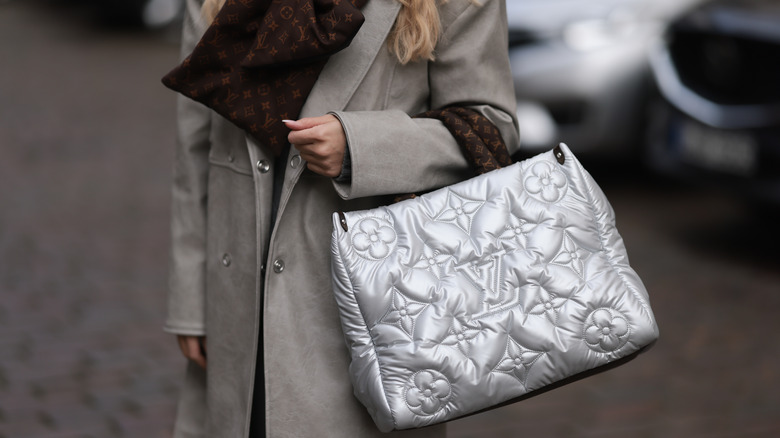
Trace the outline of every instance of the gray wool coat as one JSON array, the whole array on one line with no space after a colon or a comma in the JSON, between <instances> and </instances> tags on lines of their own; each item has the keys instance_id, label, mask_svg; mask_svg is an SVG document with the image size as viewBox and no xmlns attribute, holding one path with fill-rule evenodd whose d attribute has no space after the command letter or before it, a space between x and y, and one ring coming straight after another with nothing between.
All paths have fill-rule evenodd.
<instances>
[{"instance_id":1,"label":"gray wool coat","mask_svg":"<svg viewBox=\"0 0 780 438\"><path fill-rule=\"evenodd\" d=\"M173 334L208 335L208 366L205 372L192 363L188 364L175 427L175 437L247 437L258 347L264 356L266 429L268 437L381 437L364 407L354 398L348 374L349 360L331 288L330 247L331 213L372 207L388 202L384 195L424 191L457 182L468 176L468 165L451 135L437 119L412 119L409 115L453 104L467 105L481 112L498 127L512 152L518 144L513 87L507 57L505 1L483 0L481 8L468 0L450 0L440 6L443 35L435 51L436 60L400 65L387 48L386 39L398 14L399 4L396 0L370 0L364 10L366 21L348 48L331 57L303 108L301 118L334 113L343 124L351 154L352 183L338 183L309 171L293 147L286 160L278 219L271 230L272 183L274 179L273 155L229 122L196 102L179 98L179 139L174 168L172 208L172 251L168 317L164 329ZM199 17L200 0L188 0L182 54L190 53L205 28ZM401 436L444 436L444 427L435 426L417 431L392 433Z\"/></svg>"}]
</instances>

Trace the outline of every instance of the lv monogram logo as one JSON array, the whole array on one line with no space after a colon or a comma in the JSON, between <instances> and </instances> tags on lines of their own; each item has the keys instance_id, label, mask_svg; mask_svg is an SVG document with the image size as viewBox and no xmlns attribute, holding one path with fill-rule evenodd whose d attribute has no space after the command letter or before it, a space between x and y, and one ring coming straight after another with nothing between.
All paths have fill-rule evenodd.
<instances>
[{"instance_id":1,"label":"lv monogram logo","mask_svg":"<svg viewBox=\"0 0 780 438\"><path fill-rule=\"evenodd\" d=\"M301 42L309 40L309 36L307 35L306 34L306 30L307 28L308 27L299 25L300 26L297 26L300 33L300 37L297 42Z\"/></svg>"},{"instance_id":2,"label":"lv monogram logo","mask_svg":"<svg viewBox=\"0 0 780 438\"><path fill-rule=\"evenodd\" d=\"M300 77L301 73L299 72L291 72L284 81L287 85L292 86L294 86L297 79Z\"/></svg>"},{"instance_id":3,"label":"lv monogram logo","mask_svg":"<svg viewBox=\"0 0 780 438\"><path fill-rule=\"evenodd\" d=\"M228 106L232 106L233 102L240 97L238 94L229 89L227 89L227 97L225 98L225 102Z\"/></svg>"},{"instance_id":4,"label":"lv monogram logo","mask_svg":"<svg viewBox=\"0 0 780 438\"><path fill-rule=\"evenodd\" d=\"M482 296L481 302L482 306L481 311L473 315L473 319L477 319L502 310L517 303L517 297L513 290L505 283L504 278L505 277L503 260L506 255L506 251L502 250L481 260L462 265L454 266L455 270L465 275L475 286L481 290Z\"/></svg>"},{"instance_id":5,"label":"lv monogram logo","mask_svg":"<svg viewBox=\"0 0 780 438\"><path fill-rule=\"evenodd\" d=\"M335 13L331 13L326 17L324 18L330 23L331 27L331 28L335 28L336 26L341 20L336 17Z\"/></svg>"},{"instance_id":6,"label":"lv monogram logo","mask_svg":"<svg viewBox=\"0 0 780 438\"><path fill-rule=\"evenodd\" d=\"M257 37L257 41L256 45L255 50L259 50L268 48L269 47L269 43L267 43L268 33L269 32L263 32L262 34L258 34Z\"/></svg>"},{"instance_id":7,"label":"lv monogram logo","mask_svg":"<svg viewBox=\"0 0 780 438\"><path fill-rule=\"evenodd\" d=\"M276 119L272 117L271 117L269 113L265 113L265 121L262 127L262 128L267 130L268 129L275 123Z\"/></svg>"}]
</instances>

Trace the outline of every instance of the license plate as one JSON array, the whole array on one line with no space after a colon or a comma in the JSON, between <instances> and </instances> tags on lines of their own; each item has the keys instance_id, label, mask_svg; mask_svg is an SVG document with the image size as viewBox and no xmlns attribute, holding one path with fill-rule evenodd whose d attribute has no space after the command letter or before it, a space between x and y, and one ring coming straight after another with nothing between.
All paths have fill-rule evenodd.
<instances>
[{"instance_id":1,"label":"license plate","mask_svg":"<svg viewBox=\"0 0 780 438\"><path fill-rule=\"evenodd\" d=\"M750 176L754 174L757 166L758 147L754 138L745 133L713 129L691 121L685 121L680 128L680 148L681 158L692 164L713 170L744 176Z\"/></svg>"}]
</instances>

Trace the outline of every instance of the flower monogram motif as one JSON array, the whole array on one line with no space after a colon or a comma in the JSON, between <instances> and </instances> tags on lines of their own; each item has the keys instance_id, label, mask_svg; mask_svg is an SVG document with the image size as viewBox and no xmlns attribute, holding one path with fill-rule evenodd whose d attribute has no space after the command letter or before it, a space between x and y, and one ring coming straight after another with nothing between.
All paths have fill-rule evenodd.
<instances>
[{"instance_id":1,"label":"flower monogram motif","mask_svg":"<svg viewBox=\"0 0 780 438\"><path fill-rule=\"evenodd\" d=\"M394 289L391 309L385 315L380 322L399 326L408 336L412 337L414 332L414 328L416 317L426 308L428 304L416 302L409 300L396 290Z\"/></svg>"},{"instance_id":2,"label":"flower monogram motif","mask_svg":"<svg viewBox=\"0 0 780 438\"><path fill-rule=\"evenodd\" d=\"M538 225L516 217L512 214L510 214L509 223L505 226L505 230L498 236L498 240L516 241L522 248L526 248L528 234L534 230Z\"/></svg>"},{"instance_id":3,"label":"flower monogram motif","mask_svg":"<svg viewBox=\"0 0 780 438\"><path fill-rule=\"evenodd\" d=\"M462 322L457 319L453 319L453 324L450 328L447 337L441 342L444 345L455 347L468 358L471 345L471 340L479 334L480 330L479 328Z\"/></svg>"},{"instance_id":4,"label":"flower monogram motif","mask_svg":"<svg viewBox=\"0 0 780 438\"><path fill-rule=\"evenodd\" d=\"M548 292L545 288L539 286L540 298L536 305L530 309L529 314L538 315L545 315L552 324L557 324L558 314L560 308L568 299L557 296L553 293Z\"/></svg>"},{"instance_id":5,"label":"flower monogram motif","mask_svg":"<svg viewBox=\"0 0 780 438\"><path fill-rule=\"evenodd\" d=\"M538 162L531 169L531 175L525 179L525 187L528 193L537 198L549 203L553 203L557 202L566 194L567 182L565 175L557 169L552 164L545 162Z\"/></svg>"},{"instance_id":6,"label":"flower monogram motif","mask_svg":"<svg viewBox=\"0 0 780 438\"><path fill-rule=\"evenodd\" d=\"M496 372L506 373L516 378L525 386L528 374L532 366L544 353L528 350L519 345L511 336L508 340L506 350L504 356L494 370Z\"/></svg>"},{"instance_id":7,"label":"flower monogram motif","mask_svg":"<svg viewBox=\"0 0 780 438\"><path fill-rule=\"evenodd\" d=\"M452 393L451 385L448 379L441 373L435 370L428 370L417 371L408 381L405 393L406 406L414 413L421 416L432 416L445 407Z\"/></svg>"},{"instance_id":8,"label":"flower monogram motif","mask_svg":"<svg viewBox=\"0 0 780 438\"><path fill-rule=\"evenodd\" d=\"M562 245L557 255L553 258L552 263L561 266L567 267L574 271L578 276L583 277L584 265L583 261L589 253L583 249L578 247L568 233L564 233Z\"/></svg>"},{"instance_id":9,"label":"flower monogram motif","mask_svg":"<svg viewBox=\"0 0 780 438\"><path fill-rule=\"evenodd\" d=\"M614 351L625 345L628 340L630 333L630 329L627 320L621 313L616 310L607 308L600 308L591 313L586 320L584 327L584 342L593 350L599 352L606 353Z\"/></svg>"},{"instance_id":10,"label":"flower monogram motif","mask_svg":"<svg viewBox=\"0 0 780 438\"><path fill-rule=\"evenodd\" d=\"M352 238L352 244L359 256L371 260L380 260L385 258L391 253L395 246L396 238L396 233L388 221L378 218L373 218L369 217L360 221L357 227L359 231L354 234Z\"/></svg>"},{"instance_id":11,"label":"flower monogram motif","mask_svg":"<svg viewBox=\"0 0 780 438\"><path fill-rule=\"evenodd\" d=\"M426 245L423 248L423 254L419 259L412 267L415 269L421 269L426 270L434 274L439 280L442 277L446 262L452 258L452 256L448 254L443 254L438 251L432 249Z\"/></svg>"},{"instance_id":12,"label":"flower monogram motif","mask_svg":"<svg viewBox=\"0 0 780 438\"><path fill-rule=\"evenodd\" d=\"M447 206L436 216L435 220L437 221L454 223L456 225L466 233L469 234L473 216L476 212L485 203L480 201L474 201L463 198L450 191L447 200Z\"/></svg>"}]
</instances>

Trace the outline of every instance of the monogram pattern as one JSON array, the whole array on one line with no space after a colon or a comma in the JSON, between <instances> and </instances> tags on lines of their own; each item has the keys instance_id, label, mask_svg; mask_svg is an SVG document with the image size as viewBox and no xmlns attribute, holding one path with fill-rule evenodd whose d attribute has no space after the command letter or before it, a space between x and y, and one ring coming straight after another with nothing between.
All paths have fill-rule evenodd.
<instances>
[{"instance_id":1,"label":"monogram pattern","mask_svg":"<svg viewBox=\"0 0 780 438\"><path fill-rule=\"evenodd\" d=\"M427 111L415 117L433 118L441 120L457 141L464 155L469 161L475 174L479 175L499 168L508 166L512 164L512 160L499 131L487 118L475 111L464 107L448 107L443 109Z\"/></svg>"},{"instance_id":2,"label":"monogram pattern","mask_svg":"<svg viewBox=\"0 0 780 438\"><path fill-rule=\"evenodd\" d=\"M412 338L414 334L414 328L417 316L429 305L426 303L419 303L407 298L396 289L394 289L393 297L391 307L379 323L394 325L400 328L408 337Z\"/></svg>"},{"instance_id":3,"label":"monogram pattern","mask_svg":"<svg viewBox=\"0 0 780 438\"><path fill-rule=\"evenodd\" d=\"M344 213L348 229L341 228L338 215L334 215L333 255L334 289L351 350L353 381L357 393L379 424L392 424L398 429L431 424L453 418L510 399L625 356L652 342L658 334L645 288L628 264L621 238L615 230L613 213L602 193L564 144L560 149L424 195L417 199L376 209ZM358 251L369 248L366 237L359 238L364 245L357 248L355 237L378 230L378 217L392 229L395 243L384 257L363 257Z\"/></svg>"},{"instance_id":4,"label":"monogram pattern","mask_svg":"<svg viewBox=\"0 0 780 438\"><path fill-rule=\"evenodd\" d=\"M448 263L447 263L451 258L450 254L442 253L438 250L435 250L426 245L423 248L423 253L417 261L411 268L425 270L432 273L437 279L445 275L445 270L447 269Z\"/></svg>"},{"instance_id":5,"label":"monogram pattern","mask_svg":"<svg viewBox=\"0 0 780 438\"><path fill-rule=\"evenodd\" d=\"M405 397L408 408L417 415L424 416L431 416L444 409L452 394L452 389L449 381L446 376L435 370L429 369L420 371L411 376L406 384L406 390Z\"/></svg>"},{"instance_id":6,"label":"monogram pattern","mask_svg":"<svg viewBox=\"0 0 780 438\"><path fill-rule=\"evenodd\" d=\"M607 308L601 308L592 312L588 317L584 326L584 331L583 338L585 342L592 350L603 353L607 353L615 351L624 346L628 341L630 333L630 326L625 316L618 310Z\"/></svg>"},{"instance_id":7,"label":"monogram pattern","mask_svg":"<svg viewBox=\"0 0 780 438\"><path fill-rule=\"evenodd\" d=\"M472 219L474 215L485 202L470 200L449 191L447 206L435 217L435 221L452 223L468 235L470 231Z\"/></svg>"},{"instance_id":8,"label":"monogram pattern","mask_svg":"<svg viewBox=\"0 0 780 438\"><path fill-rule=\"evenodd\" d=\"M183 62L163 78L164 85L211 108L249 133L278 156L283 150L288 132L281 120L298 118L301 109L329 56L348 46L365 19L360 10L368 0L227 0L194 50Z\"/></svg>"},{"instance_id":9,"label":"monogram pattern","mask_svg":"<svg viewBox=\"0 0 780 438\"><path fill-rule=\"evenodd\" d=\"M516 378L525 389L526 381L532 366L544 353L529 350L520 345L519 343L510 337L508 337L507 346L504 355L497 366L493 371L507 374Z\"/></svg>"},{"instance_id":10,"label":"monogram pattern","mask_svg":"<svg viewBox=\"0 0 780 438\"><path fill-rule=\"evenodd\" d=\"M565 195L567 184L565 176L550 163L541 162L534 165L531 170L531 175L525 179L525 185L526 191L534 197L545 202L554 203L558 202Z\"/></svg>"},{"instance_id":11,"label":"monogram pattern","mask_svg":"<svg viewBox=\"0 0 780 438\"><path fill-rule=\"evenodd\" d=\"M453 323L449 330L447 337L442 340L442 344L448 346L457 348L464 356L469 357L472 341L476 336L480 334L480 328L478 324L473 323L470 321L461 321L456 318L453 318Z\"/></svg>"},{"instance_id":12,"label":"monogram pattern","mask_svg":"<svg viewBox=\"0 0 780 438\"><path fill-rule=\"evenodd\" d=\"M395 246L396 239L396 235L391 223L381 218L366 218L359 223L358 228L360 231L353 236L352 245L360 256L370 260L380 260L388 256Z\"/></svg>"}]
</instances>

